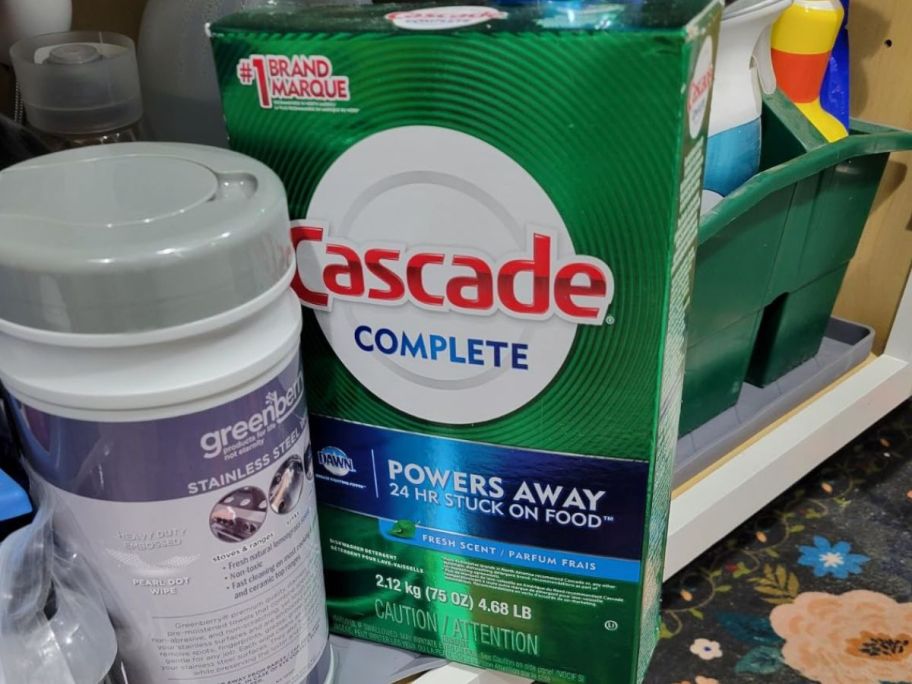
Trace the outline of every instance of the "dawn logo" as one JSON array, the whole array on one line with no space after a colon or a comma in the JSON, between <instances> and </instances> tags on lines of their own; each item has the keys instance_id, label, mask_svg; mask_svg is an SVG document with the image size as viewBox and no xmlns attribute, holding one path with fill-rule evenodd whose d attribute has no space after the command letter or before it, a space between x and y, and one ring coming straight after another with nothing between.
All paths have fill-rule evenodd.
<instances>
[{"instance_id":1,"label":"dawn logo","mask_svg":"<svg viewBox=\"0 0 912 684\"><path fill-rule=\"evenodd\" d=\"M349 474L357 472L353 461L345 452L338 448L334 447L325 447L318 452L317 457L318 463L329 473L337 477L345 477Z\"/></svg>"}]
</instances>

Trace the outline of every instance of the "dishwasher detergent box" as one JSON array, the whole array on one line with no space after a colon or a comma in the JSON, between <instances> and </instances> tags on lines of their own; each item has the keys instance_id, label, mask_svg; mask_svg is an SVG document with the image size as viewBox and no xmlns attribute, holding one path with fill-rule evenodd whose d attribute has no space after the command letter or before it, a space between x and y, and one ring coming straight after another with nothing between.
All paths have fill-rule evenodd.
<instances>
[{"instance_id":1,"label":"dishwasher detergent box","mask_svg":"<svg viewBox=\"0 0 912 684\"><path fill-rule=\"evenodd\" d=\"M312 436L331 627L334 631L552 683L622 684L641 680L657 639L660 588L685 351L685 316L692 274L719 3L714 0L632 0L608 4L380 5L261 10L235 15L210 26L231 146L272 166L287 185L298 268L294 286L306 312L302 339Z\"/></svg>"}]
</instances>

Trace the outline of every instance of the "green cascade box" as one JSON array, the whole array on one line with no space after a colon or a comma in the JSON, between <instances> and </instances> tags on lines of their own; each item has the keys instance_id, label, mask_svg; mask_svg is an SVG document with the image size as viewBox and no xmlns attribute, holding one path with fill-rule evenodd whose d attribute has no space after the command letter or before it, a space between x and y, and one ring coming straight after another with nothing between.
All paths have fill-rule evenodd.
<instances>
[{"instance_id":1,"label":"green cascade box","mask_svg":"<svg viewBox=\"0 0 912 684\"><path fill-rule=\"evenodd\" d=\"M298 266L293 285L305 309L302 345L311 415L312 475L316 477L329 612L334 631L553 683L622 684L641 681L657 639L658 609L685 350L685 316L692 279L708 111L721 1L711 0L633 0L607 4L552 3L509 5L408 4L257 11L235 15L210 26L231 145L275 168L287 187Z\"/></svg>"}]
</instances>

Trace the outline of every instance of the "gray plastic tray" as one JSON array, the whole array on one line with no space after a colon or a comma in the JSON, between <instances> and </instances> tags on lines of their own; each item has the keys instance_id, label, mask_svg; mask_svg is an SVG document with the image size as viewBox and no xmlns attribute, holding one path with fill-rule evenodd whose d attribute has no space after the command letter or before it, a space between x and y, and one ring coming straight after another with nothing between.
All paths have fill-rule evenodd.
<instances>
[{"instance_id":1,"label":"gray plastic tray","mask_svg":"<svg viewBox=\"0 0 912 684\"><path fill-rule=\"evenodd\" d=\"M676 488L711 465L734 448L787 413L793 408L823 389L866 358L872 349L874 331L867 326L835 318L831 318L819 351L816 356L765 388L744 383L737 404L679 439L673 481Z\"/></svg>"}]
</instances>

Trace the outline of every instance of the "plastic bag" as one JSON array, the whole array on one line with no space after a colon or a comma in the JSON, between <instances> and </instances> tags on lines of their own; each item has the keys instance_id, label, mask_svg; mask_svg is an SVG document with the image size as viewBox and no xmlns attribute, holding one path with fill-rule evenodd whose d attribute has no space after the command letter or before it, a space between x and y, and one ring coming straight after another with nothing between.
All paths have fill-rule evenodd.
<instances>
[{"instance_id":1,"label":"plastic bag","mask_svg":"<svg viewBox=\"0 0 912 684\"><path fill-rule=\"evenodd\" d=\"M0 546L0 684L98 684L105 681L117 654L115 633L105 607L101 591L82 555L57 545L53 530L53 507L38 493L39 503L37 515L31 524L11 534Z\"/></svg>"}]
</instances>

